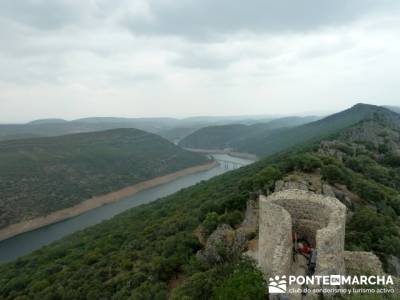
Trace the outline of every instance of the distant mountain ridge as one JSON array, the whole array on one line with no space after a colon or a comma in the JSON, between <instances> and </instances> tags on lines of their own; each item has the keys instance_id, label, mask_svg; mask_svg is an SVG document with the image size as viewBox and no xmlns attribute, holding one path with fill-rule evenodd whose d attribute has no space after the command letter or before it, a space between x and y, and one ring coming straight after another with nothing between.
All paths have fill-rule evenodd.
<instances>
[{"instance_id":1,"label":"distant mountain ridge","mask_svg":"<svg viewBox=\"0 0 400 300\"><path fill-rule=\"evenodd\" d=\"M0 124L0 140L5 140L32 137L37 137L56 136L76 133L100 131L121 128L135 128L158 134L172 141L176 141L200 128L212 125L216 125L231 124L235 122L242 124L253 124L258 122L273 119L266 116L222 116L220 117L191 117L182 119L170 118L131 118L109 117L94 117L82 118L69 121L54 118L35 120L25 124Z\"/></svg>"},{"instance_id":2,"label":"distant mountain ridge","mask_svg":"<svg viewBox=\"0 0 400 300\"><path fill-rule=\"evenodd\" d=\"M253 137L262 136L267 136L279 128L292 127L317 120L320 117L312 116L307 117L288 117L280 118L263 123L258 123L250 125L238 124L213 126L202 128L186 137L178 144L181 146L190 148L205 149L226 149L224 148L240 149L239 145L246 142Z\"/></svg>"},{"instance_id":3,"label":"distant mountain ridge","mask_svg":"<svg viewBox=\"0 0 400 300\"><path fill-rule=\"evenodd\" d=\"M60 123L64 123L69 122L63 119L57 118L50 118L48 119L40 119L32 121L26 124L49 124Z\"/></svg>"},{"instance_id":4,"label":"distant mountain ridge","mask_svg":"<svg viewBox=\"0 0 400 300\"><path fill-rule=\"evenodd\" d=\"M339 131L370 117L375 114L392 115L395 113L383 107L359 103L348 109L316 121L295 127L287 128L270 129L262 131L253 130L252 134L241 136L233 142L225 142L224 137L220 137L220 145L230 147L235 151L252 153L258 156L266 156L286 149L292 146L337 133ZM206 136L208 128L205 128L193 133L182 140L180 145L190 148L215 149L216 144L211 142L208 146Z\"/></svg>"}]
</instances>

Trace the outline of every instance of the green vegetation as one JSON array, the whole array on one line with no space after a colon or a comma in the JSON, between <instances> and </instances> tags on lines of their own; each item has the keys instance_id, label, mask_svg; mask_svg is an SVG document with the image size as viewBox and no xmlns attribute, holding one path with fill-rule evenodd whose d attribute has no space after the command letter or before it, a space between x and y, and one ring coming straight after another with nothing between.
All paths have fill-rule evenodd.
<instances>
[{"instance_id":1,"label":"green vegetation","mask_svg":"<svg viewBox=\"0 0 400 300\"><path fill-rule=\"evenodd\" d=\"M152 203L125 212L110 220L76 233L16 261L0 266L0 295L5 299L54 299L58 298L65 299L165 299L170 282L179 275L184 276L186 284L176 293L187 295L201 295L206 287L210 294L228 292L235 278L235 265L242 263L240 259L227 260L216 266L204 264L196 259L195 254L201 247L193 231L213 212L218 215L218 220L222 221L226 213L242 211L246 204L248 192L238 190L237 184L241 179L264 169L266 162L260 162L185 189L173 195ZM249 277L248 282L258 278L252 285L242 283L243 294L248 287L250 294L260 293L257 287L263 286L259 272L247 265L245 277ZM200 296L193 299L205 299ZM226 278L233 278L226 282Z\"/></svg>"},{"instance_id":2,"label":"green vegetation","mask_svg":"<svg viewBox=\"0 0 400 300\"><path fill-rule=\"evenodd\" d=\"M255 125L251 126L240 124L234 124L230 125L212 126L199 129L182 140L178 145L185 147L201 149L221 149L230 148L234 147L236 140L242 138L252 132Z\"/></svg>"},{"instance_id":3,"label":"green vegetation","mask_svg":"<svg viewBox=\"0 0 400 300\"><path fill-rule=\"evenodd\" d=\"M224 149L228 148L244 152L242 146L257 139L265 139L273 133L281 131L283 127L292 127L314 121L318 118L316 117L288 117L277 119L264 123L259 123L251 125L236 124L217 126L213 126L202 128L185 137L179 144L184 147L203 149Z\"/></svg>"},{"instance_id":4,"label":"green vegetation","mask_svg":"<svg viewBox=\"0 0 400 300\"><path fill-rule=\"evenodd\" d=\"M316 142L257 162L251 165L198 184L163 199L127 211L110 220L71 235L14 262L0 266L0 297L7 299L165 299L169 297L175 299L264 299L266 291L264 280L252 262L239 255L229 255L221 248L222 260L217 263L207 263L197 257L196 253L203 247L195 233L200 225L210 234L219 224L227 223L234 227L240 223L249 194L273 189L275 181L294 171L320 173L325 181L333 185L346 187L360 198L351 208L354 212L348 223L346 233L346 249L374 251L384 262L389 255L399 256L400 250L399 210L400 194L398 183L399 167L387 162L387 153L395 153L400 145L395 133L400 133L400 127L389 122L392 115L388 114L388 120L382 120L382 115L378 115L342 132L327 142ZM380 134L383 129L388 130L390 139L388 148L383 155L379 146L386 137ZM374 176L377 170L382 174L392 174L387 176ZM372 124L376 132L369 130Z\"/></svg>"},{"instance_id":5,"label":"green vegetation","mask_svg":"<svg viewBox=\"0 0 400 300\"><path fill-rule=\"evenodd\" d=\"M243 258L242 260L219 266L204 272L197 272L181 286L174 290L172 294L172 299L207 299L230 300L239 300L246 299L250 300L265 299L265 292L266 286L261 272L256 269L253 262Z\"/></svg>"},{"instance_id":6,"label":"green vegetation","mask_svg":"<svg viewBox=\"0 0 400 300\"><path fill-rule=\"evenodd\" d=\"M186 147L212 149L218 148L217 145L221 148L229 147L238 152L246 152L254 154L261 157L273 154L284 150L296 145L325 138L359 122L376 114L386 115L389 114L397 115L384 108L370 105L359 104L347 110L314 122L291 128L285 128L269 127L268 123L261 126L248 128L248 133L241 134L235 131L236 127L228 131L229 127L220 128L218 131L214 128L203 128L182 140L180 144ZM230 140L230 135L236 138Z\"/></svg>"},{"instance_id":7,"label":"green vegetation","mask_svg":"<svg viewBox=\"0 0 400 300\"><path fill-rule=\"evenodd\" d=\"M44 215L57 210L70 207L94 196L105 194L136 183L206 162L206 157L183 150L158 136L134 129L119 129L101 132L70 135L58 137L17 140L0 142L0 228L27 219Z\"/></svg>"}]
</instances>

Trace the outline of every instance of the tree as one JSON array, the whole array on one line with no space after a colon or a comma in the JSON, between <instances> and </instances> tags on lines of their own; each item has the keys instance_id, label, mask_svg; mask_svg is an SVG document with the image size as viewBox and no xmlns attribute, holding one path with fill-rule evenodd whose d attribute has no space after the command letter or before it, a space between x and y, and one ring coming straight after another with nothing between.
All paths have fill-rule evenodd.
<instances>
[{"instance_id":1,"label":"tree","mask_svg":"<svg viewBox=\"0 0 400 300\"><path fill-rule=\"evenodd\" d=\"M218 225L219 218L218 214L214 212L209 212L211 213L208 213L205 219L202 224L203 227L207 235L211 234L217 227Z\"/></svg>"},{"instance_id":2,"label":"tree","mask_svg":"<svg viewBox=\"0 0 400 300\"><path fill-rule=\"evenodd\" d=\"M260 300L265 299L266 291L265 284L262 273L258 270L256 268L253 263L248 260L243 260L235 269L231 275L226 278L220 286L216 289L215 294L215 299L222 300L255 300L259 299Z\"/></svg>"}]
</instances>

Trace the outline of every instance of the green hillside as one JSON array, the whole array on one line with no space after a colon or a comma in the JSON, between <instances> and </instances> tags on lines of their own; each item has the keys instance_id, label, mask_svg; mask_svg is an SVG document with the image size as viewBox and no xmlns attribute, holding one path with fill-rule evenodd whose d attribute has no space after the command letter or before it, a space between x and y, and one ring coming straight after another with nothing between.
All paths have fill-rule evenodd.
<instances>
[{"instance_id":1,"label":"green hillside","mask_svg":"<svg viewBox=\"0 0 400 300\"><path fill-rule=\"evenodd\" d=\"M397 113L400 113L400 106L384 106L384 107Z\"/></svg>"},{"instance_id":2,"label":"green hillside","mask_svg":"<svg viewBox=\"0 0 400 300\"><path fill-rule=\"evenodd\" d=\"M244 258L241 253L247 249L231 248L220 243L216 248L218 260L201 260L197 254L204 246L204 241L220 224L228 224L236 229L241 222L247 201L256 191L273 192L275 181L284 178L299 178L312 175L327 184L352 194L351 202L345 204L351 212L346 229L346 249L374 251L387 266L387 258L393 256L400 257L400 138L400 121L397 115L373 106L363 107L360 114L354 115L354 110L346 111L345 118L338 115L327 118L329 126L321 123L313 134L328 134L333 132L332 127L336 128L336 136L323 140L319 140L261 160L251 165L198 184L163 199L130 210L110 220L76 233L16 261L0 266L0 297L7 299L196 299L265 299L266 287L263 277L250 260ZM350 125L358 119L357 124L340 130L338 119ZM323 128L328 128L328 132L322 132ZM255 239L254 235L245 238Z\"/></svg>"},{"instance_id":3,"label":"green hillside","mask_svg":"<svg viewBox=\"0 0 400 300\"><path fill-rule=\"evenodd\" d=\"M184 147L202 149L220 149L231 148L235 140L240 138L246 135L250 134L253 126L251 126L240 124L235 124L231 125L209 126L198 130L188 136L181 141L180 141L179 145Z\"/></svg>"},{"instance_id":4,"label":"green hillside","mask_svg":"<svg viewBox=\"0 0 400 300\"><path fill-rule=\"evenodd\" d=\"M229 148L237 150L241 149L243 144L247 143L253 139L262 139L267 137L274 132L280 132L278 129L286 127L292 127L314 121L319 117L286 117L284 118L280 118L264 123L258 123L250 125L238 124L211 126L199 129L186 137L180 141L179 145L189 148L206 149L213 149L211 150Z\"/></svg>"},{"instance_id":5,"label":"green hillside","mask_svg":"<svg viewBox=\"0 0 400 300\"><path fill-rule=\"evenodd\" d=\"M0 124L0 140L16 139L17 138L31 135L32 136L48 137L79 133L101 131L122 128L133 128L155 133L162 129L170 126L173 121L161 119L134 119L112 118L88 118L71 121L61 121L53 119L38 120L25 124Z\"/></svg>"},{"instance_id":6,"label":"green hillside","mask_svg":"<svg viewBox=\"0 0 400 300\"><path fill-rule=\"evenodd\" d=\"M349 109L332 115L320 120L297 127L274 133L265 138L254 137L250 139L238 146L241 151L253 153L260 156L270 155L286 149L297 144L322 138L340 131L359 122L364 119L369 118L376 114L392 115L393 113L384 108L376 106L363 104L358 104Z\"/></svg>"},{"instance_id":7,"label":"green hillside","mask_svg":"<svg viewBox=\"0 0 400 300\"><path fill-rule=\"evenodd\" d=\"M192 166L205 163L205 157L183 150L158 136L137 129L117 129L100 132L78 134L47 138L24 139L0 142L0 228L24 220L45 215L51 212L74 205L93 196L104 194L139 182Z\"/></svg>"},{"instance_id":8,"label":"green hillside","mask_svg":"<svg viewBox=\"0 0 400 300\"><path fill-rule=\"evenodd\" d=\"M363 104L358 104L349 109L327 117L320 120L295 127L272 129L266 123L264 129L256 128L249 129L250 134L245 133L226 143L235 151L251 153L261 157L273 154L282 151L300 143L308 142L334 134L347 127L354 125L364 119L370 117L374 114L382 114L391 113L388 109L376 106ZM224 141L226 130L221 134L216 136L205 127L182 140L181 145L187 147L191 147L196 148L195 145L204 146L199 148L211 149L208 144L215 146L214 140L219 140Z\"/></svg>"}]
</instances>

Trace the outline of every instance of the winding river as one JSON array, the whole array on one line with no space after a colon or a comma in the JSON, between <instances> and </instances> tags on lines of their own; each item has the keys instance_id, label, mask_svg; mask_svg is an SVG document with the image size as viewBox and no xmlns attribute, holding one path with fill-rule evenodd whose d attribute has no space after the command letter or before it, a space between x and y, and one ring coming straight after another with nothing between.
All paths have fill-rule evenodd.
<instances>
[{"instance_id":1,"label":"winding river","mask_svg":"<svg viewBox=\"0 0 400 300\"><path fill-rule=\"evenodd\" d=\"M142 204L151 202L174 193L182 189L193 185L203 180L206 180L238 167L252 163L252 161L223 154L213 154L214 159L221 163L212 169L182 177L167 183L145 190L116 202L99 207L72 218L27 232L23 233L0 242L0 262L5 262L10 261L27 254L67 235L110 218L128 209Z\"/></svg>"}]
</instances>

